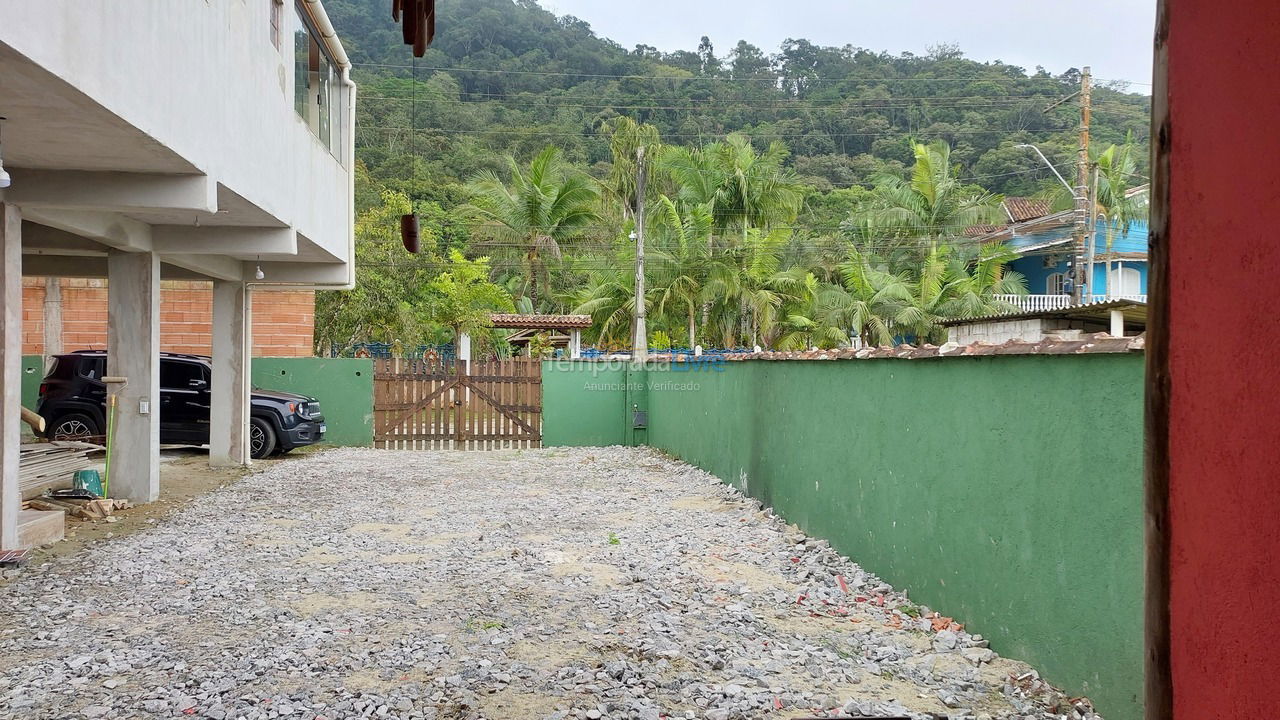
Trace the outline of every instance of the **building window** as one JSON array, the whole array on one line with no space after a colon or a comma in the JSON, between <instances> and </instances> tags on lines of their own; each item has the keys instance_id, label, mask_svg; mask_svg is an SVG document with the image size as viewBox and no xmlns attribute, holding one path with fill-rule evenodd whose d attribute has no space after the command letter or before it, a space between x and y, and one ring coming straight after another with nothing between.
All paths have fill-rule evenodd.
<instances>
[{"instance_id":1,"label":"building window","mask_svg":"<svg viewBox=\"0 0 1280 720\"><path fill-rule=\"evenodd\" d=\"M1066 293L1066 275L1062 273L1052 273L1046 277L1046 294L1057 295Z\"/></svg>"},{"instance_id":2,"label":"building window","mask_svg":"<svg viewBox=\"0 0 1280 720\"><path fill-rule=\"evenodd\" d=\"M268 0L270 11L270 38L273 45L277 50L281 50L283 15L283 0Z\"/></svg>"},{"instance_id":3,"label":"building window","mask_svg":"<svg viewBox=\"0 0 1280 720\"><path fill-rule=\"evenodd\" d=\"M296 25L294 36L294 56L295 109L314 135L328 148L335 153L342 147L341 137L342 119L341 103L337 102L340 86L337 80L337 68L300 5L295 5Z\"/></svg>"}]
</instances>

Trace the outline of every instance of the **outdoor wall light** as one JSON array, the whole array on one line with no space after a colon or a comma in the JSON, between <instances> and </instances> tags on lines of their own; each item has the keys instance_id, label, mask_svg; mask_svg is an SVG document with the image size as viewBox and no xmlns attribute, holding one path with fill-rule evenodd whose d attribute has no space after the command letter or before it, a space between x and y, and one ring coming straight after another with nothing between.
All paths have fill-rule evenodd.
<instances>
[{"instance_id":1,"label":"outdoor wall light","mask_svg":"<svg viewBox=\"0 0 1280 720\"><path fill-rule=\"evenodd\" d=\"M3 168L3 154L2 135L0 135L0 189L4 189L10 187L11 183L11 177L7 171ZM3 123L7 118L0 116L0 130L2 130Z\"/></svg>"}]
</instances>

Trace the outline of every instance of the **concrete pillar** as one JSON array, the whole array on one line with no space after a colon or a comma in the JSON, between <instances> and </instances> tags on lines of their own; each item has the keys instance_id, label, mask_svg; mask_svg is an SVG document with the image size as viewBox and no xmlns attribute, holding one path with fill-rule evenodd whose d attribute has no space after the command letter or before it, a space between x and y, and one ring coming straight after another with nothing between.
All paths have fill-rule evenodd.
<instances>
[{"instance_id":1,"label":"concrete pillar","mask_svg":"<svg viewBox=\"0 0 1280 720\"><path fill-rule=\"evenodd\" d=\"M18 549L18 522L21 500L18 482L20 443L22 288L21 265L21 215L18 208L10 204L0 203L0 549Z\"/></svg>"},{"instance_id":2,"label":"concrete pillar","mask_svg":"<svg viewBox=\"0 0 1280 720\"><path fill-rule=\"evenodd\" d=\"M577 359L581 358L581 330L577 329L571 329L570 331L569 354L571 359Z\"/></svg>"},{"instance_id":3,"label":"concrete pillar","mask_svg":"<svg viewBox=\"0 0 1280 720\"><path fill-rule=\"evenodd\" d=\"M251 293L243 282L213 281L212 355L213 372L211 381L210 412L210 465L216 467L241 466L250 464L250 448L248 440L248 425L250 416L251 362Z\"/></svg>"},{"instance_id":4,"label":"concrete pillar","mask_svg":"<svg viewBox=\"0 0 1280 720\"><path fill-rule=\"evenodd\" d=\"M1110 310L1110 334L1114 337L1123 337L1125 330L1124 312L1120 310Z\"/></svg>"},{"instance_id":5,"label":"concrete pillar","mask_svg":"<svg viewBox=\"0 0 1280 720\"><path fill-rule=\"evenodd\" d=\"M469 374L470 371L471 353L471 339L469 333L462 332L458 333L456 352L457 360Z\"/></svg>"},{"instance_id":6,"label":"concrete pillar","mask_svg":"<svg viewBox=\"0 0 1280 720\"><path fill-rule=\"evenodd\" d=\"M62 335L63 325L61 283L61 277L46 277L43 313L43 336L44 356L46 360L45 367L48 367L47 358L63 353Z\"/></svg>"},{"instance_id":7,"label":"concrete pillar","mask_svg":"<svg viewBox=\"0 0 1280 720\"><path fill-rule=\"evenodd\" d=\"M109 482L111 495L140 503L157 500L159 493L159 295L159 256L149 252L132 253L112 250L108 256L108 375L126 377L128 381L120 393L117 406Z\"/></svg>"}]
</instances>

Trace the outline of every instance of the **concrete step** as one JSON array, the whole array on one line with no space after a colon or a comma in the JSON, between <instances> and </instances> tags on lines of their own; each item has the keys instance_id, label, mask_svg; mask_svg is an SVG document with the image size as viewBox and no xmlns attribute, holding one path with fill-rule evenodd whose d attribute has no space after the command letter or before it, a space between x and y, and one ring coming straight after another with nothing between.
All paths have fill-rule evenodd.
<instances>
[{"instance_id":1,"label":"concrete step","mask_svg":"<svg viewBox=\"0 0 1280 720\"><path fill-rule=\"evenodd\" d=\"M19 548L26 549L38 547L44 544L59 541L64 538L65 526L65 513L61 511L45 511L28 509L19 511L18 516L18 542Z\"/></svg>"}]
</instances>

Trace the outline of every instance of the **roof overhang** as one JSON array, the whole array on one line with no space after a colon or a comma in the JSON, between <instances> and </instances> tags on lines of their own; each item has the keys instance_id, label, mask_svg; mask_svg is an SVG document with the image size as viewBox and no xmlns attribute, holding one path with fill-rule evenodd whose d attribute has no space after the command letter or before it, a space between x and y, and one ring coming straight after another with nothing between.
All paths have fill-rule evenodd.
<instances>
[{"instance_id":1,"label":"roof overhang","mask_svg":"<svg viewBox=\"0 0 1280 720\"><path fill-rule=\"evenodd\" d=\"M1145 326L1147 317L1147 303L1131 300L1113 300L1087 303L1059 309L1030 312L989 315L971 318L959 318L943 320L939 324L947 327L982 323L1001 322L1043 318L1103 322L1109 321L1112 311L1121 311L1126 323Z\"/></svg>"}]
</instances>

